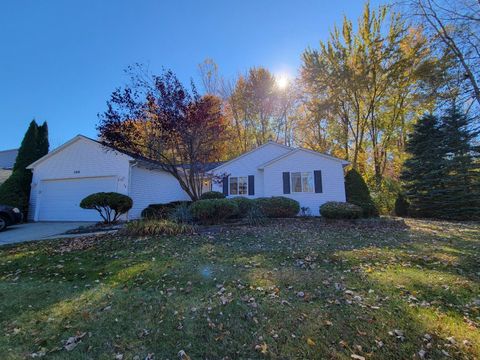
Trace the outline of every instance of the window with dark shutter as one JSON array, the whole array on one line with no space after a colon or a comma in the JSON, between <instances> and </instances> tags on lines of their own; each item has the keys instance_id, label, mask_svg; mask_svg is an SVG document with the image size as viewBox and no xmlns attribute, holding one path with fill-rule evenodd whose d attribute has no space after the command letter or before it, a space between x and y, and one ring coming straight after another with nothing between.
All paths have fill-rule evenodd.
<instances>
[{"instance_id":1,"label":"window with dark shutter","mask_svg":"<svg viewBox=\"0 0 480 360\"><path fill-rule=\"evenodd\" d=\"M254 175L249 175L248 178L248 195L253 195L255 194L254 185Z\"/></svg>"},{"instance_id":2,"label":"window with dark shutter","mask_svg":"<svg viewBox=\"0 0 480 360\"><path fill-rule=\"evenodd\" d=\"M323 191L322 179L321 170L315 170L314 173L314 181L315 193L322 193Z\"/></svg>"},{"instance_id":3,"label":"window with dark shutter","mask_svg":"<svg viewBox=\"0 0 480 360\"><path fill-rule=\"evenodd\" d=\"M288 172L283 172L283 193L286 194L290 194L290 173Z\"/></svg>"}]
</instances>

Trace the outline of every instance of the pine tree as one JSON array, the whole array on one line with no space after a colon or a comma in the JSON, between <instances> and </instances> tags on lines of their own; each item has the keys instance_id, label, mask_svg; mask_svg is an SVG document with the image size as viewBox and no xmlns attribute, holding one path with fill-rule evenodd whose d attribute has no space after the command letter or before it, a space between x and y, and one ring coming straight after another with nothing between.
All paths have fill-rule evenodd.
<instances>
[{"instance_id":1,"label":"pine tree","mask_svg":"<svg viewBox=\"0 0 480 360\"><path fill-rule=\"evenodd\" d=\"M449 219L455 219L459 220L480 218L480 180L479 149L472 144L480 133L469 129L469 120L454 103L452 106L442 118L442 122L440 126L441 145L440 145L443 156L441 167L443 188L442 193L442 206L438 213L438 217Z\"/></svg>"},{"instance_id":2,"label":"pine tree","mask_svg":"<svg viewBox=\"0 0 480 360\"><path fill-rule=\"evenodd\" d=\"M379 215L378 210L375 205L371 196L367 185L362 177L358 171L354 169L350 169L345 176L345 182L346 198L347 202L360 206L363 210L364 217L370 217Z\"/></svg>"},{"instance_id":3,"label":"pine tree","mask_svg":"<svg viewBox=\"0 0 480 360\"><path fill-rule=\"evenodd\" d=\"M406 150L411 157L405 161L401 177L404 183L405 195L410 204L409 209L409 215L419 217L435 217L442 206L441 199L443 188L441 172L442 154L440 143L441 139L438 118L433 115L424 115L415 125L412 133L407 141Z\"/></svg>"},{"instance_id":4,"label":"pine tree","mask_svg":"<svg viewBox=\"0 0 480 360\"><path fill-rule=\"evenodd\" d=\"M48 141L48 127L46 121L39 127L34 119L30 124L28 129L24 136L14 165L12 174L0 187L0 203L17 207L22 210L25 216L27 215L32 177L32 173L26 167L41 157L48 153L49 144Z\"/></svg>"},{"instance_id":5,"label":"pine tree","mask_svg":"<svg viewBox=\"0 0 480 360\"><path fill-rule=\"evenodd\" d=\"M48 153L49 149L48 131L48 127L47 122L45 122L40 126L38 128L37 151L36 159L42 157Z\"/></svg>"}]
</instances>

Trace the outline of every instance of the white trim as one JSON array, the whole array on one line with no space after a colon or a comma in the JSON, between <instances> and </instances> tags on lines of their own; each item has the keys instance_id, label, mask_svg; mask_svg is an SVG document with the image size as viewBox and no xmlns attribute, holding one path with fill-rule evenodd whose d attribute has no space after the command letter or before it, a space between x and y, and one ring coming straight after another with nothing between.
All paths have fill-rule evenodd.
<instances>
[{"instance_id":1,"label":"white trim","mask_svg":"<svg viewBox=\"0 0 480 360\"><path fill-rule=\"evenodd\" d=\"M33 169L41 163L56 154L60 152L64 149L78 141L83 139L96 144L97 145L105 147L111 149L111 148L101 144L98 142L83 135L79 134L73 138L52 151L42 157L26 167L26 169ZM134 159L129 156L124 154L121 155L127 156L129 160L133 160ZM113 148L112 151L116 151Z\"/></svg>"},{"instance_id":2,"label":"white trim","mask_svg":"<svg viewBox=\"0 0 480 360\"><path fill-rule=\"evenodd\" d=\"M268 142L251 150L244 153L228 161L209 171L210 172L216 171L221 168L225 166L229 165L234 162L245 156L254 152L266 146L271 144L276 145L289 150L293 152L294 149L288 146L272 141L268 141Z\"/></svg>"},{"instance_id":3,"label":"white trim","mask_svg":"<svg viewBox=\"0 0 480 360\"><path fill-rule=\"evenodd\" d=\"M350 162L325 154L314 151L309 149L301 148L297 148L292 151L285 154L283 154L269 161L258 166L259 171L264 169L264 168L269 166L278 161L288 157L289 156L295 153L303 151L303 152L307 152L327 159L336 161L341 162L342 165L345 166L350 164Z\"/></svg>"}]
</instances>

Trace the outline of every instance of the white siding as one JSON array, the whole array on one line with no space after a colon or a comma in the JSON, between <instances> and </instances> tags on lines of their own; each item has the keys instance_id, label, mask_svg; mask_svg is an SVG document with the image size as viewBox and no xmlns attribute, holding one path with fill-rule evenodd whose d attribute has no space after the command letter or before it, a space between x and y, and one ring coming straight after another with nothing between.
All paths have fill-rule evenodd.
<instances>
[{"instance_id":1,"label":"white siding","mask_svg":"<svg viewBox=\"0 0 480 360\"><path fill-rule=\"evenodd\" d=\"M131 172L131 178L130 195L133 201L133 206L129 213L129 219L138 218L141 216L141 211L149 205L153 203L167 203L172 201L185 200L190 200L190 198L183 190L178 182L173 176L166 172L157 170L150 170L138 167L132 167Z\"/></svg>"},{"instance_id":2,"label":"white siding","mask_svg":"<svg viewBox=\"0 0 480 360\"><path fill-rule=\"evenodd\" d=\"M83 138L80 138L57 153L47 158L43 161L37 164L33 170L33 175L30 200L29 217L30 220L38 220L37 203L41 201L42 193L42 181L56 179L74 179L90 177L107 176L115 176L117 183L115 187L117 192L126 194L128 193L129 161L129 157L123 154L112 151L108 151L101 145L91 140Z\"/></svg>"},{"instance_id":3,"label":"white siding","mask_svg":"<svg viewBox=\"0 0 480 360\"><path fill-rule=\"evenodd\" d=\"M265 187L264 196L268 197L273 196L285 196L297 200L302 207L309 207L312 215L319 215L319 206L328 201L345 201L344 173L341 161L331 160L306 151L298 151L275 162L264 168L264 177ZM283 172L312 172L315 170L321 170L322 174L323 193L299 193L283 194Z\"/></svg>"},{"instance_id":4,"label":"white siding","mask_svg":"<svg viewBox=\"0 0 480 360\"><path fill-rule=\"evenodd\" d=\"M260 197L264 196L264 190L263 171L258 169L259 165L263 164L292 150L286 147L273 143L267 143L267 144L257 149L238 158L215 171L217 175L227 174L232 177L254 175L255 187L255 195L250 197ZM222 192L223 190L222 183L214 182L212 186L212 190Z\"/></svg>"}]
</instances>

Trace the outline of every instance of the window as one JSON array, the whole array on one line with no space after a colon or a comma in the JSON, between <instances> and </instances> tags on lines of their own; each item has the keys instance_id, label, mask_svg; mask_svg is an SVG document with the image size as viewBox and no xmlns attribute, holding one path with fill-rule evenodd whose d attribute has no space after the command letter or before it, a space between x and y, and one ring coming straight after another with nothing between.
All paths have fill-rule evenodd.
<instances>
[{"instance_id":1,"label":"window","mask_svg":"<svg viewBox=\"0 0 480 360\"><path fill-rule=\"evenodd\" d=\"M291 175L291 184L292 192L313 192L314 190L314 186L313 173L311 172L292 172Z\"/></svg>"},{"instance_id":2,"label":"window","mask_svg":"<svg viewBox=\"0 0 480 360\"><path fill-rule=\"evenodd\" d=\"M229 187L230 189L229 194L232 195L247 195L248 193L248 177L229 177Z\"/></svg>"}]
</instances>

